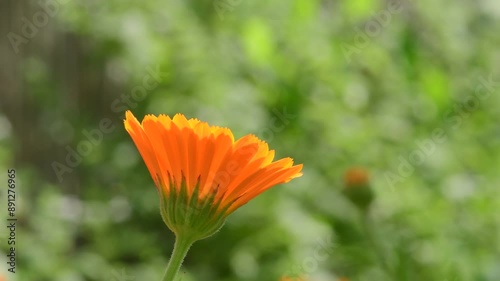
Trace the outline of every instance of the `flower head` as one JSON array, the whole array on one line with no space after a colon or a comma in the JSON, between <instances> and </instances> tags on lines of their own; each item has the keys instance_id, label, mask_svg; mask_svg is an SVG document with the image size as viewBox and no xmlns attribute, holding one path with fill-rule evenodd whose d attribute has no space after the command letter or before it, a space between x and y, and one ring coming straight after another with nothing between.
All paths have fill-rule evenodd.
<instances>
[{"instance_id":1,"label":"flower head","mask_svg":"<svg viewBox=\"0 0 500 281\"><path fill-rule=\"evenodd\" d=\"M305 281L307 280L302 277L295 277L295 278L287 276L282 276L284 277L281 277L279 281Z\"/></svg>"},{"instance_id":2,"label":"flower head","mask_svg":"<svg viewBox=\"0 0 500 281\"><path fill-rule=\"evenodd\" d=\"M354 167L349 169L345 172L344 179L344 188L343 192L350 201L363 211L367 211L374 198L374 195L371 189L370 184L368 171L366 169L359 167Z\"/></svg>"},{"instance_id":3,"label":"flower head","mask_svg":"<svg viewBox=\"0 0 500 281\"><path fill-rule=\"evenodd\" d=\"M369 182L369 175L367 170L363 168L359 167L354 167L347 170L344 176L344 182L346 187L348 188L352 188L360 186L367 185Z\"/></svg>"},{"instance_id":4,"label":"flower head","mask_svg":"<svg viewBox=\"0 0 500 281\"><path fill-rule=\"evenodd\" d=\"M275 185L287 182L294 178L301 176L302 165L293 165L292 158L285 158L273 162L274 153L265 142L252 135L248 135L236 140L229 129L209 125L196 119L186 119L184 115L178 113L172 118L165 115L156 116L147 115L140 124L131 112L126 111L125 127L136 145L153 179L160 195L162 217L169 228L177 234L181 232L196 233L196 239L207 237L219 229L228 215L261 193Z\"/></svg>"}]
</instances>

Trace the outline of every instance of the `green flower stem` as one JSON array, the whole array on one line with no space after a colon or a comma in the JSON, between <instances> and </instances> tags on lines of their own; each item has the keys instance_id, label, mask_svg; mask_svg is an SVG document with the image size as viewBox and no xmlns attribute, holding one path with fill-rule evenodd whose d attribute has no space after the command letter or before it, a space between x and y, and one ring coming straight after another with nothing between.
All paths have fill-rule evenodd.
<instances>
[{"instance_id":1,"label":"green flower stem","mask_svg":"<svg viewBox=\"0 0 500 281\"><path fill-rule=\"evenodd\" d=\"M183 235L177 235L175 243L174 248L164 276L162 281L174 281L176 276L187 253L189 249L194 242L192 239L188 239Z\"/></svg>"},{"instance_id":2,"label":"green flower stem","mask_svg":"<svg viewBox=\"0 0 500 281\"><path fill-rule=\"evenodd\" d=\"M362 216L362 225L367 239L371 247L372 247L383 270L392 280L398 280L397 276L394 272L391 267L388 263L386 259L382 249L377 242L377 240L375 237L374 229L371 225L368 215L368 212L363 212Z\"/></svg>"}]
</instances>

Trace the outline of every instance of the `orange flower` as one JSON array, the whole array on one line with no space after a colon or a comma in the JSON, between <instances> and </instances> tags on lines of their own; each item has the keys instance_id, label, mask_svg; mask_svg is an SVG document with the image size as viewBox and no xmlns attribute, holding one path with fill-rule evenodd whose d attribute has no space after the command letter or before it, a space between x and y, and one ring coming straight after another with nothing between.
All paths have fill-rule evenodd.
<instances>
[{"instance_id":1,"label":"orange flower","mask_svg":"<svg viewBox=\"0 0 500 281\"><path fill-rule=\"evenodd\" d=\"M284 276L280 278L280 281L305 281L307 280L301 277L296 277L294 278L286 276Z\"/></svg>"},{"instance_id":2,"label":"orange flower","mask_svg":"<svg viewBox=\"0 0 500 281\"><path fill-rule=\"evenodd\" d=\"M344 182L346 187L353 187L362 186L368 184L369 180L369 175L366 169L359 167L353 167L355 168L351 168L345 173L344 178Z\"/></svg>"},{"instance_id":3,"label":"orange flower","mask_svg":"<svg viewBox=\"0 0 500 281\"><path fill-rule=\"evenodd\" d=\"M370 186L369 175L368 171L366 169L359 167L355 167L347 170L344 176L344 182L345 186L343 192L351 202L361 209L362 211L366 212L374 199L374 195Z\"/></svg>"},{"instance_id":4,"label":"orange flower","mask_svg":"<svg viewBox=\"0 0 500 281\"><path fill-rule=\"evenodd\" d=\"M187 119L181 114L176 114L172 119L165 115L156 116L147 115L140 124L130 111L126 111L125 128L132 138L152 176L161 198L162 214L164 221L175 233L182 232L199 231L200 239L208 236L219 229L228 215L253 198L275 185L287 182L301 175L302 164L293 166L292 158L286 158L273 162L274 151L268 149L268 145L253 135L247 135L235 141L232 132L228 129L209 125L196 119Z\"/></svg>"}]
</instances>

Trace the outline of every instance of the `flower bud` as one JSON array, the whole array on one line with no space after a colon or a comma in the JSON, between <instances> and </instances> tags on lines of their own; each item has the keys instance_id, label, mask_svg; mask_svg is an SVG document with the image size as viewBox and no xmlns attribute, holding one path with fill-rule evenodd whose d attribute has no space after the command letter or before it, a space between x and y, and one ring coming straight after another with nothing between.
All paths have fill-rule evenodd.
<instances>
[{"instance_id":1,"label":"flower bud","mask_svg":"<svg viewBox=\"0 0 500 281\"><path fill-rule=\"evenodd\" d=\"M279 281L308 281L305 278L301 277L295 277L293 278L288 276L284 276L282 277L281 277Z\"/></svg>"},{"instance_id":2,"label":"flower bud","mask_svg":"<svg viewBox=\"0 0 500 281\"><path fill-rule=\"evenodd\" d=\"M347 170L344 176L344 185L343 194L354 204L363 211L367 211L374 198L374 195L371 189L370 184L368 171L366 169L359 167L354 167Z\"/></svg>"}]
</instances>

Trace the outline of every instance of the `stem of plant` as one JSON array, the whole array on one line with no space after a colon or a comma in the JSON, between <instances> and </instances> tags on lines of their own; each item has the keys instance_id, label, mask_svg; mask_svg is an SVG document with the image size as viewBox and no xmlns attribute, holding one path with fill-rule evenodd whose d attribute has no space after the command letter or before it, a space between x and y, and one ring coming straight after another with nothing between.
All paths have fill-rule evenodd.
<instances>
[{"instance_id":1,"label":"stem of plant","mask_svg":"<svg viewBox=\"0 0 500 281\"><path fill-rule=\"evenodd\" d=\"M373 232L374 229L371 227L367 211L362 214L362 223L364 231L369 243L373 249L377 257L382 268L385 272L388 275L395 280L397 280L397 276L394 273L392 269L387 262L382 250L379 246Z\"/></svg>"},{"instance_id":2,"label":"stem of plant","mask_svg":"<svg viewBox=\"0 0 500 281\"><path fill-rule=\"evenodd\" d=\"M183 261L189 249L194 242L190 239L188 239L182 235L178 235L175 242L174 249L172 253L171 258L167 266L164 277L163 277L162 281L174 281L180 268Z\"/></svg>"}]
</instances>

